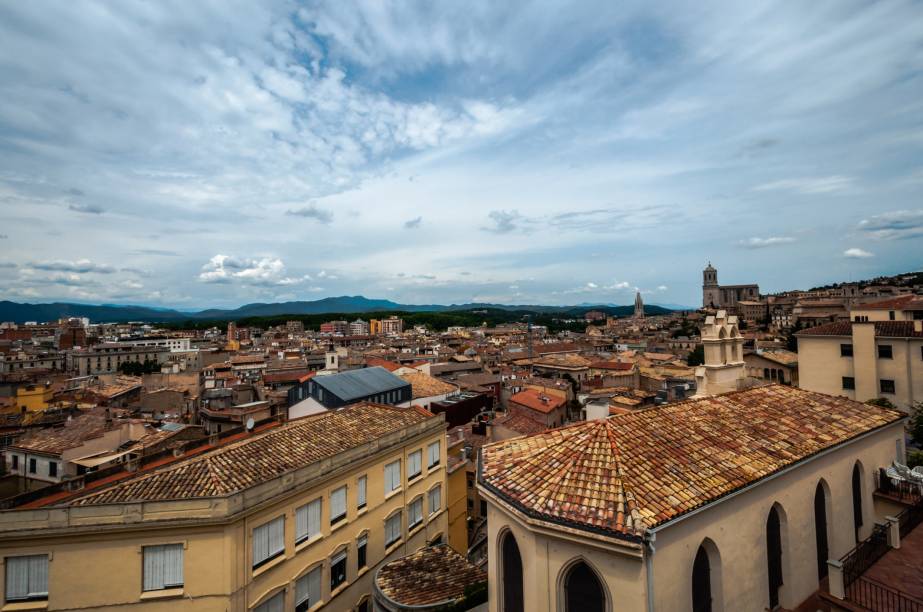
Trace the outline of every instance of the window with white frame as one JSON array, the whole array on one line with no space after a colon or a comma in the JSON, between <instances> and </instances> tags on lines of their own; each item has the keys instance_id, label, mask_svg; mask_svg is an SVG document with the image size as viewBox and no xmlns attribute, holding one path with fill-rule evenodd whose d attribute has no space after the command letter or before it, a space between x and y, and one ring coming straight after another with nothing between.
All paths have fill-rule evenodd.
<instances>
[{"instance_id":1,"label":"window with white frame","mask_svg":"<svg viewBox=\"0 0 923 612\"><path fill-rule=\"evenodd\" d=\"M441 510L441 485L438 485L430 490L428 494L429 514L434 514Z\"/></svg>"},{"instance_id":2,"label":"window with white frame","mask_svg":"<svg viewBox=\"0 0 923 612\"><path fill-rule=\"evenodd\" d=\"M346 582L347 560L347 549L344 548L331 557L330 564L330 578L331 582L330 587L332 591Z\"/></svg>"},{"instance_id":3,"label":"window with white frame","mask_svg":"<svg viewBox=\"0 0 923 612\"><path fill-rule=\"evenodd\" d=\"M322 499L318 498L296 509L296 544L304 541L320 533L321 529L321 521Z\"/></svg>"},{"instance_id":4,"label":"window with white frame","mask_svg":"<svg viewBox=\"0 0 923 612\"><path fill-rule=\"evenodd\" d=\"M254 529L252 537L253 541L253 569L258 567L284 552L284 515L273 520Z\"/></svg>"},{"instance_id":5,"label":"window with white frame","mask_svg":"<svg viewBox=\"0 0 923 612\"><path fill-rule=\"evenodd\" d=\"M184 584L184 574L183 570L184 552L183 544L166 544L166 545L143 546L143 591L149 591L182 588Z\"/></svg>"},{"instance_id":6,"label":"window with white frame","mask_svg":"<svg viewBox=\"0 0 923 612\"><path fill-rule=\"evenodd\" d=\"M318 566L297 580L295 591L296 612L305 612L321 600L321 582L322 566Z\"/></svg>"},{"instance_id":7,"label":"window with white frame","mask_svg":"<svg viewBox=\"0 0 923 612\"><path fill-rule=\"evenodd\" d=\"M346 518L347 508L347 486L342 486L332 491L330 495L330 521L331 525L338 523Z\"/></svg>"},{"instance_id":8,"label":"window with white frame","mask_svg":"<svg viewBox=\"0 0 923 612\"><path fill-rule=\"evenodd\" d=\"M365 507L367 503L367 477L363 475L357 479L357 508L360 509Z\"/></svg>"},{"instance_id":9,"label":"window with white frame","mask_svg":"<svg viewBox=\"0 0 923 612\"><path fill-rule=\"evenodd\" d=\"M423 500L421 496L410 503L408 507L408 529L412 529L422 523L423 517Z\"/></svg>"},{"instance_id":10,"label":"window with white frame","mask_svg":"<svg viewBox=\"0 0 923 612\"><path fill-rule=\"evenodd\" d=\"M422 470L422 450L418 450L408 454L407 465L407 476L408 480L415 478L421 474Z\"/></svg>"},{"instance_id":11,"label":"window with white frame","mask_svg":"<svg viewBox=\"0 0 923 612\"><path fill-rule=\"evenodd\" d=\"M401 512L397 512L386 520L385 525L385 543L386 547L391 545L401 539L402 535L402 516Z\"/></svg>"},{"instance_id":12,"label":"window with white frame","mask_svg":"<svg viewBox=\"0 0 923 612\"><path fill-rule=\"evenodd\" d=\"M385 494L393 492L401 487L401 461L399 459L391 463L390 463L385 466Z\"/></svg>"},{"instance_id":13,"label":"window with white frame","mask_svg":"<svg viewBox=\"0 0 923 612\"><path fill-rule=\"evenodd\" d=\"M436 441L428 445L428 469L438 465L440 463L441 455L440 441Z\"/></svg>"},{"instance_id":14,"label":"window with white frame","mask_svg":"<svg viewBox=\"0 0 923 612\"><path fill-rule=\"evenodd\" d=\"M28 555L28 556L5 557L5 602L44 600L48 598L48 565L49 559L47 555Z\"/></svg>"},{"instance_id":15,"label":"window with white frame","mask_svg":"<svg viewBox=\"0 0 923 612\"><path fill-rule=\"evenodd\" d=\"M254 607L254 612L284 612L284 591L281 591L255 608Z\"/></svg>"}]
</instances>

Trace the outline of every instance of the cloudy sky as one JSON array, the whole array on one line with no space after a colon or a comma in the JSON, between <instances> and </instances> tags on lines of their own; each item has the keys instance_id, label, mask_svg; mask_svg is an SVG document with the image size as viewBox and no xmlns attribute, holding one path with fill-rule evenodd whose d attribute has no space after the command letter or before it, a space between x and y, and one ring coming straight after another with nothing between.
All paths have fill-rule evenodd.
<instances>
[{"instance_id":1,"label":"cloudy sky","mask_svg":"<svg viewBox=\"0 0 923 612\"><path fill-rule=\"evenodd\" d=\"M189 308L358 294L410 303L489 301L516 303L630 302L637 287L649 302L697 305L701 298L701 270L711 259L724 283L758 282L766 292L923 268L923 4L916 2L767 2L629 3L385 2L304 4L182 0L177 2L5 2L0 15L0 299L150 304Z\"/></svg>"}]
</instances>

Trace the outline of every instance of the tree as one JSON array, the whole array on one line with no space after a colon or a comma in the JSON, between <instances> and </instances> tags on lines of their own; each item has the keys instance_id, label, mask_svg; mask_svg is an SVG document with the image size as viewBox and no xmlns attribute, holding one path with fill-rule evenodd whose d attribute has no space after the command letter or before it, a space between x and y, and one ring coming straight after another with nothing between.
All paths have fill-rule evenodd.
<instances>
[{"instance_id":1,"label":"tree","mask_svg":"<svg viewBox=\"0 0 923 612\"><path fill-rule=\"evenodd\" d=\"M911 438L916 445L923 447L923 401L919 401L912 406L908 426L909 433Z\"/></svg>"},{"instance_id":2,"label":"tree","mask_svg":"<svg viewBox=\"0 0 923 612\"><path fill-rule=\"evenodd\" d=\"M696 366L704 364L704 348L702 345L698 345L687 357L687 365L692 366Z\"/></svg>"},{"instance_id":3,"label":"tree","mask_svg":"<svg viewBox=\"0 0 923 612\"><path fill-rule=\"evenodd\" d=\"M865 401L866 404L891 409L896 409L896 406L889 400L887 398L880 397Z\"/></svg>"}]
</instances>

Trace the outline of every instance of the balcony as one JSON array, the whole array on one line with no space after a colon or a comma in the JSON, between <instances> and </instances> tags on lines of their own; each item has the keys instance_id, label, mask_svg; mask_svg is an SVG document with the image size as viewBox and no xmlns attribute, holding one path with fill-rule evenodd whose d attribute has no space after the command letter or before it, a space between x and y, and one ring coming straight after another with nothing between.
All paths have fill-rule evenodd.
<instances>
[{"instance_id":1,"label":"balcony","mask_svg":"<svg viewBox=\"0 0 923 612\"><path fill-rule=\"evenodd\" d=\"M923 498L920 485L888 477L883 468L877 475L876 497L901 504L904 508L894 516L887 517L883 523L876 524L871 535L838 561L830 561L829 592L821 594L822 599L834 610L884 612L923 612L923 526Z\"/></svg>"}]
</instances>

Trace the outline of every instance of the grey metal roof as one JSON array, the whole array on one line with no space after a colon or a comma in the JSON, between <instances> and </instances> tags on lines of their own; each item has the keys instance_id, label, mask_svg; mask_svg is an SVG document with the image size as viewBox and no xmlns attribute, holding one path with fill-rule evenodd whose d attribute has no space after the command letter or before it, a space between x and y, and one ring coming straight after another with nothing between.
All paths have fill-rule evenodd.
<instances>
[{"instance_id":1,"label":"grey metal roof","mask_svg":"<svg viewBox=\"0 0 923 612\"><path fill-rule=\"evenodd\" d=\"M345 401L362 398L379 393L410 386L411 385L381 366L363 368L326 376L317 376L312 379L320 387Z\"/></svg>"}]
</instances>

